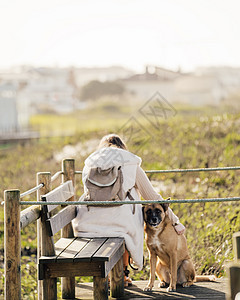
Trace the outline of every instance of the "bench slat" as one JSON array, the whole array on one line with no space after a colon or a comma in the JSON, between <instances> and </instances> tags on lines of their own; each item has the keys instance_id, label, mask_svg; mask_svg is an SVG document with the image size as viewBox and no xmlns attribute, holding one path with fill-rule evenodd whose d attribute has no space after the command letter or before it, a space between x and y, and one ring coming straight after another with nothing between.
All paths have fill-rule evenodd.
<instances>
[{"instance_id":1,"label":"bench slat","mask_svg":"<svg viewBox=\"0 0 240 300\"><path fill-rule=\"evenodd\" d=\"M57 258L57 262L60 263L64 260L64 262L73 262L75 256L89 243L91 239L83 238L75 238L72 243L68 245L69 246L65 248Z\"/></svg>"},{"instance_id":2,"label":"bench slat","mask_svg":"<svg viewBox=\"0 0 240 300\"><path fill-rule=\"evenodd\" d=\"M55 235L58 231L66 225L70 223L72 219L74 219L76 216L76 207L74 206L68 206L60 211L55 215L47 220L46 219L46 224L48 228L49 234L51 236Z\"/></svg>"},{"instance_id":3,"label":"bench slat","mask_svg":"<svg viewBox=\"0 0 240 300\"><path fill-rule=\"evenodd\" d=\"M91 261L93 256L104 243L106 242L107 238L93 238L95 239L91 239L89 243L75 256L74 261L74 262L81 261Z\"/></svg>"},{"instance_id":4,"label":"bench slat","mask_svg":"<svg viewBox=\"0 0 240 300\"><path fill-rule=\"evenodd\" d=\"M74 238L60 238L55 244L55 256L42 256L39 258L39 262L40 264L47 263L52 263L56 262L57 256L69 245L73 242Z\"/></svg>"},{"instance_id":5,"label":"bench slat","mask_svg":"<svg viewBox=\"0 0 240 300\"><path fill-rule=\"evenodd\" d=\"M74 196L74 189L73 185L72 180L70 180L65 182L53 190L46 194L41 197L43 201L50 202L55 202L57 201L64 202L68 200L73 196ZM46 208L47 212L50 212L58 206L59 205L47 205Z\"/></svg>"},{"instance_id":6,"label":"bench slat","mask_svg":"<svg viewBox=\"0 0 240 300\"><path fill-rule=\"evenodd\" d=\"M125 245L123 239L122 242L120 246L114 254L110 259L109 261L105 262L105 269L102 276L107 276L114 266L119 260L122 256L124 253L125 249Z\"/></svg>"},{"instance_id":7,"label":"bench slat","mask_svg":"<svg viewBox=\"0 0 240 300\"><path fill-rule=\"evenodd\" d=\"M60 238L55 244L55 250L56 256L58 256L75 240L72 238Z\"/></svg>"},{"instance_id":8,"label":"bench slat","mask_svg":"<svg viewBox=\"0 0 240 300\"><path fill-rule=\"evenodd\" d=\"M122 245L123 243L123 238L108 238L106 242L103 244L101 248L99 248L97 252L93 255L92 260L95 261L110 261L112 257L118 250Z\"/></svg>"},{"instance_id":9,"label":"bench slat","mask_svg":"<svg viewBox=\"0 0 240 300\"><path fill-rule=\"evenodd\" d=\"M49 257L42 256L39 260L39 279L42 279L46 276L54 277L53 273L58 276L67 276L69 274L76 276L86 275L106 277L122 256L125 249L124 238L62 238L55 243L57 256ZM70 273L66 272L69 267ZM50 267L49 271L46 270ZM61 275L66 273L67 275Z\"/></svg>"}]
</instances>

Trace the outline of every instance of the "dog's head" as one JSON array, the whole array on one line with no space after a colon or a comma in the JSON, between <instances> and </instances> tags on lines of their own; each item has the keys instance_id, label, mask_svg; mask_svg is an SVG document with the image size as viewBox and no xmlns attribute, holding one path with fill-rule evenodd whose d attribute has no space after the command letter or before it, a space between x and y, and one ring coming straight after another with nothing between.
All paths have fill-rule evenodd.
<instances>
[{"instance_id":1,"label":"dog's head","mask_svg":"<svg viewBox=\"0 0 240 300\"><path fill-rule=\"evenodd\" d=\"M154 203L153 204L149 204L145 206L143 206L143 213L144 221L149 225L152 227L157 227L165 218L165 213L167 210L169 206L170 205L166 203L162 204Z\"/></svg>"}]
</instances>

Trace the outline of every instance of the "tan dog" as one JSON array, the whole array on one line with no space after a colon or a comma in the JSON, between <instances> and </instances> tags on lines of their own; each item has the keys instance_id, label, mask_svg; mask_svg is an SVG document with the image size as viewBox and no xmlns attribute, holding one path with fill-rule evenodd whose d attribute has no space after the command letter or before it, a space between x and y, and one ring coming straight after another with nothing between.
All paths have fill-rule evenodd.
<instances>
[{"instance_id":1,"label":"tan dog","mask_svg":"<svg viewBox=\"0 0 240 300\"><path fill-rule=\"evenodd\" d=\"M178 236L167 214L169 204L150 204L143 207L143 211L145 224L146 242L150 258L150 277L148 285L144 290L147 291L151 291L154 285L155 273L160 281L160 287L165 287L169 284L167 291L176 291L176 285L179 284L184 287L188 287L192 285L194 281L214 281L216 276L195 276L195 270L188 251L186 238L183 234Z\"/></svg>"}]
</instances>

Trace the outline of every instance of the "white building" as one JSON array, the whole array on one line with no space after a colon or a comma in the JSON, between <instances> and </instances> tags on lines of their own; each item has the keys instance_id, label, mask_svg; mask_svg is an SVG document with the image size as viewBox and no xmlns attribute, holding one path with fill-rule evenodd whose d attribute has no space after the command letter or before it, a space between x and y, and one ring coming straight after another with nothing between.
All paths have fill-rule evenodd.
<instances>
[{"instance_id":1,"label":"white building","mask_svg":"<svg viewBox=\"0 0 240 300\"><path fill-rule=\"evenodd\" d=\"M27 129L29 125L29 120L30 116L29 105L28 99L23 97L19 97L19 87L15 84L11 82L2 82L0 85L0 134L6 134L6 133L19 131Z\"/></svg>"},{"instance_id":2,"label":"white building","mask_svg":"<svg viewBox=\"0 0 240 300\"><path fill-rule=\"evenodd\" d=\"M37 68L35 69L30 69L28 72L28 84L25 89L25 93L26 97L30 99L31 103L32 113L46 112L61 113L68 113L79 107L79 102L75 96L75 91L74 80L71 76L71 69L45 68Z\"/></svg>"},{"instance_id":3,"label":"white building","mask_svg":"<svg viewBox=\"0 0 240 300\"><path fill-rule=\"evenodd\" d=\"M201 72L185 74L178 71L173 71L158 67L147 67L145 73L132 76L122 81L123 84L128 92L134 95L141 100L147 101L153 95L158 92L170 102L182 102L194 105L218 105L229 96L229 94L239 89L240 84L240 70L228 70L219 68L213 69L202 69Z\"/></svg>"}]
</instances>

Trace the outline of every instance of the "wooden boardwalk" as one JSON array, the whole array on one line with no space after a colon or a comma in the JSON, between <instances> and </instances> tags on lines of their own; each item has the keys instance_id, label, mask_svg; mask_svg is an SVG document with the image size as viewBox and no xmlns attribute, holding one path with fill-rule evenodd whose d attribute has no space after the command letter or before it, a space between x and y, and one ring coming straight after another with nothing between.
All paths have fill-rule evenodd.
<instances>
[{"instance_id":1,"label":"wooden boardwalk","mask_svg":"<svg viewBox=\"0 0 240 300\"><path fill-rule=\"evenodd\" d=\"M134 281L132 287L125 288L125 296L119 299L127 300L132 299L158 299L162 300L179 299L194 299L217 300L222 300L226 299L227 284L227 280L224 278L218 280L215 282L209 282L195 283L192 287L188 288L177 287L177 292L167 293L165 288L158 288L158 282L156 279L154 290L151 292L144 292L143 289L147 284L147 281ZM93 288L92 283L82 283L76 285L76 299L86 300L93 299Z\"/></svg>"}]
</instances>

